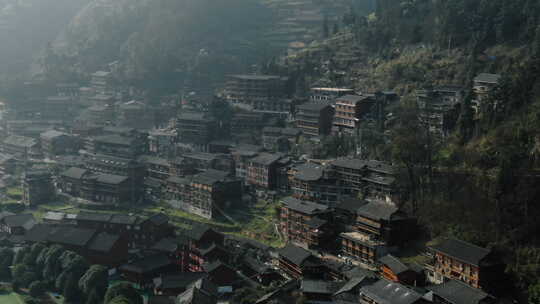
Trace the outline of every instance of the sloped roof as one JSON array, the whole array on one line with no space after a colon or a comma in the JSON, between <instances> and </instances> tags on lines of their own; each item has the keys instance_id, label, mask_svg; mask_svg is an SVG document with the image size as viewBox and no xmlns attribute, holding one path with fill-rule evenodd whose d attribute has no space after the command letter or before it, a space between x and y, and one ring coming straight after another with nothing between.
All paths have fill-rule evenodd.
<instances>
[{"instance_id":1,"label":"sloped roof","mask_svg":"<svg viewBox=\"0 0 540 304\"><path fill-rule=\"evenodd\" d=\"M299 266L303 264L308 258L312 256L311 252L308 251L300 247L293 245L289 243L283 248L279 250L279 254L288 260Z\"/></svg>"},{"instance_id":2,"label":"sloped roof","mask_svg":"<svg viewBox=\"0 0 540 304\"><path fill-rule=\"evenodd\" d=\"M287 208L294 210L301 213L308 214L314 214L319 212L323 212L328 210L328 206L312 202L299 200L293 197L287 197L282 200L282 201Z\"/></svg>"},{"instance_id":3,"label":"sloped roof","mask_svg":"<svg viewBox=\"0 0 540 304\"><path fill-rule=\"evenodd\" d=\"M367 201L358 199L359 198L353 197L348 196L346 197L342 197L339 203L336 207L336 209L340 209L349 211L355 213L358 209L359 208L364 205L367 204Z\"/></svg>"},{"instance_id":4,"label":"sloped roof","mask_svg":"<svg viewBox=\"0 0 540 304\"><path fill-rule=\"evenodd\" d=\"M54 229L55 228L51 225L45 224L35 224L31 229L27 231L25 235L25 239L30 242L44 242L48 239L49 235Z\"/></svg>"},{"instance_id":5,"label":"sloped roof","mask_svg":"<svg viewBox=\"0 0 540 304\"><path fill-rule=\"evenodd\" d=\"M28 148L30 148L36 145L37 143L35 139L28 137L13 135L12 135L8 137L2 142L5 144L21 147Z\"/></svg>"},{"instance_id":6,"label":"sloped roof","mask_svg":"<svg viewBox=\"0 0 540 304\"><path fill-rule=\"evenodd\" d=\"M41 134L40 137L43 139L50 139L48 140L58 137L63 136L67 136L67 134L66 133L55 130L49 130Z\"/></svg>"},{"instance_id":7,"label":"sloped roof","mask_svg":"<svg viewBox=\"0 0 540 304\"><path fill-rule=\"evenodd\" d=\"M282 156L281 154L263 153L261 153L250 161L253 163L269 166L268 165L274 164L273 163L278 161Z\"/></svg>"},{"instance_id":8,"label":"sloped roof","mask_svg":"<svg viewBox=\"0 0 540 304\"><path fill-rule=\"evenodd\" d=\"M376 200L368 200L368 203L358 208L357 211L358 215L359 215L375 220L390 220L392 215L398 211L398 208L394 205L380 201Z\"/></svg>"},{"instance_id":9,"label":"sloped roof","mask_svg":"<svg viewBox=\"0 0 540 304\"><path fill-rule=\"evenodd\" d=\"M324 169L325 168L320 165L315 164L311 163L308 163L300 165L295 169L297 169L297 173L295 174L295 178L296 178L303 181L316 181L322 178L324 174Z\"/></svg>"},{"instance_id":10,"label":"sloped roof","mask_svg":"<svg viewBox=\"0 0 540 304\"><path fill-rule=\"evenodd\" d=\"M178 248L178 242L173 238L164 238L159 241L153 245L151 249L163 252L167 252L170 253L175 252Z\"/></svg>"},{"instance_id":11,"label":"sloped roof","mask_svg":"<svg viewBox=\"0 0 540 304\"><path fill-rule=\"evenodd\" d=\"M392 255L388 254L388 255L384 256L379 259L379 262L384 265L391 269L396 275L404 272L410 270L410 268L403 263L398 259Z\"/></svg>"},{"instance_id":12,"label":"sloped roof","mask_svg":"<svg viewBox=\"0 0 540 304\"><path fill-rule=\"evenodd\" d=\"M368 164L368 162L364 160L358 159L340 159L336 160L331 163L333 166L340 167L348 168L357 170L366 168Z\"/></svg>"},{"instance_id":13,"label":"sloped roof","mask_svg":"<svg viewBox=\"0 0 540 304\"><path fill-rule=\"evenodd\" d=\"M117 224L130 225L134 225L139 219L137 216L120 214L113 214L109 221L110 223Z\"/></svg>"},{"instance_id":14,"label":"sloped roof","mask_svg":"<svg viewBox=\"0 0 540 304\"><path fill-rule=\"evenodd\" d=\"M96 177L97 181L101 183L112 184L119 184L124 182L129 179L128 178L127 176L116 175L112 174L97 174Z\"/></svg>"},{"instance_id":15,"label":"sloped roof","mask_svg":"<svg viewBox=\"0 0 540 304\"><path fill-rule=\"evenodd\" d=\"M88 249L95 251L97 251L107 253L111 251L115 244L119 241L120 237L119 235L115 235L106 233L99 233L94 237L88 245Z\"/></svg>"},{"instance_id":16,"label":"sloped roof","mask_svg":"<svg viewBox=\"0 0 540 304\"><path fill-rule=\"evenodd\" d=\"M158 288L163 289L179 289L186 288L198 280L207 276L206 274L202 273L194 273L186 272L181 274L175 275L166 275L161 278L161 282L155 286Z\"/></svg>"},{"instance_id":17,"label":"sloped roof","mask_svg":"<svg viewBox=\"0 0 540 304\"><path fill-rule=\"evenodd\" d=\"M322 281L314 280L307 280L305 279L301 281L301 286L300 288L303 293L308 293L327 294L331 295L335 293L345 284L341 282Z\"/></svg>"},{"instance_id":18,"label":"sloped roof","mask_svg":"<svg viewBox=\"0 0 540 304\"><path fill-rule=\"evenodd\" d=\"M450 303L457 304L479 304L481 301L493 297L479 289L474 288L464 283L460 282L456 280L451 280L439 285L428 286L427 289L431 291L436 295L442 298Z\"/></svg>"},{"instance_id":19,"label":"sloped roof","mask_svg":"<svg viewBox=\"0 0 540 304\"><path fill-rule=\"evenodd\" d=\"M84 229L72 227L60 227L51 231L47 239L52 242L60 244L71 245L82 247L87 245L91 240L96 233L96 229Z\"/></svg>"},{"instance_id":20,"label":"sloped roof","mask_svg":"<svg viewBox=\"0 0 540 304\"><path fill-rule=\"evenodd\" d=\"M68 169L61 174L64 178L65 177L76 179L81 179L88 171L88 170L80 168L74 167L72 167Z\"/></svg>"},{"instance_id":21,"label":"sloped roof","mask_svg":"<svg viewBox=\"0 0 540 304\"><path fill-rule=\"evenodd\" d=\"M154 271L172 264L167 254L158 254L156 255L148 256L141 259L137 261L127 264L122 265L120 268L121 270L133 272L141 274Z\"/></svg>"},{"instance_id":22,"label":"sloped roof","mask_svg":"<svg viewBox=\"0 0 540 304\"><path fill-rule=\"evenodd\" d=\"M109 222L112 216L112 214L108 213L86 212L81 212L76 215L76 220L92 221L103 222Z\"/></svg>"},{"instance_id":23,"label":"sloped roof","mask_svg":"<svg viewBox=\"0 0 540 304\"><path fill-rule=\"evenodd\" d=\"M438 245L432 246L431 247L433 250L452 257L466 263L477 266L480 264L481 260L485 258L491 251L489 249L483 248L467 242L461 240L455 239L449 239Z\"/></svg>"},{"instance_id":24,"label":"sloped roof","mask_svg":"<svg viewBox=\"0 0 540 304\"><path fill-rule=\"evenodd\" d=\"M400 284L391 282L385 279L381 279L373 284L365 286L361 288L360 293L372 299L379 304L411 304L417 301L422 298L422 295Z\"/></svg>"},{"instance_id":25,"label":"sloped roof","mask_svg":"<svg viewBox=\"0 0 540 304\"><path fill-rule=\"evenodd\" d=\"M12 227L22 227L26 229L24 230L28 230L30 229L35 225L36 221L33 215L31 214L18 214L16 215L12 215L4 217L4 221L7 226Z\"/></svg>"}]
</instances>

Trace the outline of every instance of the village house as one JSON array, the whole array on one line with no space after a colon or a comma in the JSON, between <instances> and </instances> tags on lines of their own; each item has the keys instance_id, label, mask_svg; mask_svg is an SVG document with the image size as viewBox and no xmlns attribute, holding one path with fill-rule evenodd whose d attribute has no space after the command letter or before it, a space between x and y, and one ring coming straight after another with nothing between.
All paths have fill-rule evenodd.
<instances>
[{"instance_id":1,"label":"village house","mask_svg":"<svg viewBox=\"0 0 540 304\"><path fill-rule=\"evenodd\" d=\"M96 136L88 139L85 144L86 151L92 154L102 154L104 155L122 158L129 158L133 159L146 152L147 146L147 141L137 136L127 136L115 134L109 134L107 135Z\"/></svg>"},{"instance_id":2,"label":"village house","mask_svg":"<svg viewBox=\"0 0 540 304\"><path fill-rule=\"evenodd\" d=\"M354 135L357 129L359 128L361 120L366 114L370 113L372 107L375 102L375 99L369 96L351 95L345 95L335 99L335 114L333 120L333 129L334 133L342 133Z\"/></svg>"},{"instance_id":3,"label":"village house","mask_svg":"<svg viewBox=\"0 0 540 304\"><path fill-rule=\"evenodd\" d=\"M423 295L398 283L391 282L385 279L382 279L374 283L360 288L360 304L385 304L389 303L410 304L427 304L429 302L423 298Z\"/></svg>"},{"instance_id":4,"label":"village house","mask_svg":"<svg viewBox=\"0 0 540 304\"><path fill-rule=\"evenodd\" d=\"M393 255L387 254L389 255L384 256L378 260L380 267L380 272L384 278L390 281L406 285L413 286L417 286L421 285L420 278L416 272Z\"/></svg>"},{"instance_id":5,"label":"village house","mask_svg":"<svg viewBox=\"0 0 540 304\"><path fill-rule=\"evenodd\" d=\"M338 98L342 96L349 95L354 95L355 93L354 89L344 88L329 88L319 87L315 87L310 89L311 93L310 95L310 99L315 102L328 101L332 102Z\"/></svg>"},{"instance_id":6,"label":"village house","mask_svg":"<svg viewBox=\"0 0 540 304\"><path fill-rule=\"evenodd\" d=\"M31 206L36 206L36 205L49 203L56 195L56 190L53 183L53 178L50 172L43 170L29 170L24 173L22 179L22 183L23 197L22 201L24 205Z\"/></svg>"},{"instance_id":7,"label":"village house","mask_svg":"<svg viewBox=\"0 0 540 304\"><path fill-rule=\"evenodd\" d=\"M334 112L334 110L330 104L326 103L313 103L304 104L297 107L298 112L296 115L296 127L302 131L303 135L307 136L316 137L322 136L330 134Z\"/></svg>"},{"instance_id":8,"label":"village house","mask_svg":"<svg viewBox=\"0 0 540 304\"><path fill-rule=\"evenodd\" d=\"M259 113L247 112L238 112L235 113L230 125L230 131L233 138L237 137L241 134L246 133L251 133L256 132L260 130L264 127L264 118L263 114Z\"/></svg>"},{"instance_id":9,"label":"village house","mask_svg":"<svg viewBox=\"0 0 540 304\"><path fill-rule=\"evenodd\" d=\"M162 276L175 273L179 271L178 267L170 259L167 254L158 253L145 256L136 260L127 263L120 266L118 270L124 279L136 284L142 288L152 288L154 284L153 279Z\"/></svg>"},{"instance_id":10,"label":"village house","mask_svg":"<svg viewBox=\"0 0 540 304\"><path fill-rule=\"evenodd\" d=\"M168 255L170 260L179 267L180 271L184 272L188 271L189 259L188 238L184 236L168 236L157 241L150 249L151 250L156 252L163 253Z\"/></svg>"},{"instance_id":11,"label":"village house","mask_svg":"<svg viewBox=\"0 0 540 304\"><path fill-rule=\"evenodd\" d=\"M38 144L36 140L32 138L28 137L15 135L11 135L4 139L1 146L1 149L3 153L14 155L17 159L23 160L39 155Z\"/></svg>"},{"instance_id":12,"label":"village house","mask_svg":"<svg viewBox=\"0 0 540 304\"><path fill-rule=\"evenodd\" d=\"M89 263L102 265L110 267L115 267L121 265L128 257L128 251L127 240L121 236L116 234L111 234L104 232L100 232L94 229L85 229L72 226L55 226L44 224L34 226L27 234L26 239L31 243L39 242L43 243L60 245L79 254L89 261Z\"/></svg>"},{"instance_id":13,"label":"village house","mask_svg":"<svg viewBox=\"0 0 540 304\"><path fill-rule=\"evenodd\" d=\"M344 286L345 282L326 281L316 280L305 279L301 280L300 291L307 301L311 303L332 303L334 294L340 290L340 288Z\"/></svg>"},{"instance_id":14,"label":"village house","mask_svg":"<svg viewBox=\"0 0 540 304\"><path fill-rule=\"evenodd\" d=\"M292 192L292 196L298 199L316 202L330 206L335 206L340 198L341 187L338 180L333 175L325 166L314 163L306 163L291 167L289 171L289 186Z\"/></svg>"},{"instance_id":15,"label":"village house","mask_svg":"<svg viewBox=\"0 0 540 304\"><path fill-rule=\"evenodd\" d=\"M269 190L274 190L278 185L277 177L278 173L278 169L285 165L279 161L283 159L283 155L278 153L274 154L268 153L263 152L248 161L246 180L247 183L251 185Z\"/></svg>"},{"instance_id":16,"label":"village house","mask_svg":"<svg viewBox=\"0 0 540 304\"><path fill-rule=\"evenodd\" d=\"M417 90L416 93L417 104L420 110L419 117L420 122L434 135L436 139L441 140L447 137L449 133L455 126L459 112L459 108L464 99L464 89L459 86L444 86L429 89Z\"/></svg>"},{"instance_id":17,"label":"village house","mask_svg":"<svg viewBox=\"0 0 540 304\"><path fill-rule=\"evenodd\" d=\"M504 272L505 266L495 255L491 250L484 248L456 239L448 239L440 244L431 246L434 256L432 263L428 265L428 280L437 283L441 283L448 279L452 279L461 281L475 288L481 288L485 290L492 290L498 286L498 282Z\"/></svg>"},{"instance_id":18,"label":"village house","mask_svg":"<svg viewBox=\"0 0 540 304\"><path fill-rule=\"evenodd\" d=\"M319 278L322 276L323 268L318 258L311 254L311 252L307 250L289 243L283 248L278 251L277 264L280 270L285 274L293 279L306 278Z\"/></svg>"},{"instance_id":19,"label":"village house","mask_svg":"<svg viewBox=\"0 0 540 304\"><path fill-rule=\"evenodd\" d=\"M37 222L32 214L15 214L3 212L0 215L0 233L5 233L11 235L23 236L37 224Z\"/></svg>"},{"instance_id":20,"label":"village house","mask_svg":"<svg viewBox=\"0 0 540 304\"><path fill-rule=\"evenodd\" d=\"M272 75L228 75L225 92L225 97L228 102L234 105L255 108L257 108L257 104L261 101L276 99L283 97L285 94L285 85L288 78Z\"/></svg>"},{"instance_id":21,"label":"village house","mask_svg":"<svg viewBox=\"0 0 540 304\"><path fill-rule=\"evenodd\" d=\"M254 158L260 154L264 149L260 146L248 145L243 145L235 147L231 150L231 154L235 164L235 177L242 179L245 183L247 180L247 176L248 168L250 160Z\"/></svg>"},{"instance_id":22,"label":"village house","mask_svg":"<svg viewBox=\"0 0 540 304\"><path fill-rule=\"evenodd\" d=\"M318 249L326 247L331 243L332 234L333 230L330 224L331 216L331 211L327 206L311 202L303 201L290 197L288 197L282 200L282 204L280 215L280 228L287 241L304 248L309 249Z\"/></svg>"},{"instance_id":23,"label":"village house","mask_svg":"<svg viewBox=\"0 0 540 304\"><path fill-rule=\"evenodd\" d=\"M48 157L53 157L62 154L71 154L77 152L79 149L79 145L76 138L73 137L68 134L54 130L50 130L41 134L40 137L41 148L44 155Z\"/></svg>"},{"instance_id":24,"label":"village house","mask_svg":"<svg viewBox=\"0 0 540 304\"><path fill-rule=\"evenodd\" d=\"M489 93L498 85L501 79L501 75L497 74L481 73L474 78L473 83L473 90L476 96L476 101L480 102L484 100L488 97Z\"/></svg>"},{"instance_id":25,"label":"village house","mask_svg":"<svg viewBox=\"0 0 540 304\"><path fill-rule=\"evenodd\" d=\"M87 229L94 229L101 232L123 236L131 249L140 248L149 248L155 245L159 241L173 235L173 229L167 216L163 214L156 214L148 217L144 217L132 215L81 212L74 218L75 227Z\"/></svg>"},{"instance_id":26,"label":"village house","mask_svg":"<svg viewBox=\"0 0 540 304\"><path fill-rule=\"evenodd\" d=\"M460 281L454 280L450 280L441 284L428 286L426 289L430 291L427 298L431 298L432 302L436 304L459 304L463 303L478 304L490 304L498 302L494 297L478 289L472 287Z\"/></svg>"},{"instance_id":27,"label":"village house","mask_svg":"<svg viewBox=\"0 0 540 304\"><path fill-rule=\"evenodd\" d=\"M176 119L176 127L178 139L179 142L187 144L191 144L199 151L207 151L208 149L207 144L214 138L212 138L215 127L215 122L208 118L206 118L204 114L192 112L184 112Z\"/></svg>"},{"instance_id":28,"label":"village house","mask_svg":"<svg viewBox=\"0 0 540 304\"><path fill-rule=\"evenodd\" d=\"M215 211L221 208L225 208L241 200L242 196L242 188L241 181L235 178L230 177L230 173L211 169L204 172L194 175L182 177L171 176L166 182L166 196L174 206L183 210L209 219L213 218Z\"/></svg>"},{"instance_id":29,"label":"village house","mask_svg":"<svg viewBox=\"0 0 540 304\"><path fill-rule=\"evenodd\" d=\"M175 274L163 275L158 278L154 288L154 293L157 295L172 296L176 296L186 291L190 285L194 283L200 279L207 277L208 275L204 273L195 273L185 272L181 274Z\"/></svg>"},{"instance_id":30,"label":"village house","mask_svg":"<svg viewBox=\"0 0 540 304\"><path fill-rule=\"evenodd\" d=\"M285 152L289 151L293 147L298 143L299 138L301 134L301 130L294 128L287 128L265 127L262 133L262 144L264 148L270 151Z\"/></svg>"},{"instance_id":31,"label":"village house","mask_svg":"<svg viewBox=\"0 0 540 304\"><path fill-rule=\"evenodd\" d=\"M204 272L204 265L208 262L204 256L208 249L217 246L224 246L224 235L204 225L203 225L193 227L192 231L187 235L188 239L188 245L189 259L188 270L191 272Z\"/></svg>"}]
</instances>

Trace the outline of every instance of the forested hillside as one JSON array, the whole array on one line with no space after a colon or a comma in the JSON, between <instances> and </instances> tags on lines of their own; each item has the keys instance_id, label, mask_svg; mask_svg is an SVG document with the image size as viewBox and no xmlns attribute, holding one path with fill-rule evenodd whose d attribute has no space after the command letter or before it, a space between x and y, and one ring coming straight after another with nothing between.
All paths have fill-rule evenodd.
<instances>
[{"instance_id":1,"label":"forested hillside","mask_svg":"<svg viewBox=\"0 0 540 304\"><path fill-rule=\"evenodd\" d=\"M363 17L351 11L344 15L342 29L329 38L283 61L282 65L271 63L268 68L296 77L297 95L302 95L309 84L353 87L360 91L394 90L403 95L401 105L392 111L398 117L388 135L365 132L364 141L371 157L390 160L402 166L404 187L409 195L407 205L419 215L431 237L453 236L498 249L508 262L508 274L515 277L516 290L531 290L531 298L540 286L540 240L537 236L540 192L537 186L540 180L540 64L540 2L528 0L508 1L473 1L459 0L439 1L417 0L391 1L379 0L376 13ZM455 120L452 136L443 143L436 142L418 122L415 90L436 85L463 85L466 89L467 95ZM483 72L501 74L502 82L475 115L472 105L472 78ZM391 140L392 144L385 144L383 137Z\"/></svg>"}]
</instances>

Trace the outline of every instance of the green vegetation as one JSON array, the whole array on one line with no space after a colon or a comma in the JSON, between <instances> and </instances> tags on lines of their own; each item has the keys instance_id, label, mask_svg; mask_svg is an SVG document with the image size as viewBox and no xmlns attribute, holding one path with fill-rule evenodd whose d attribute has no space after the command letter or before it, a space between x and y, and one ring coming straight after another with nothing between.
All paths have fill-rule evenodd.
<instances>
[{"instance_id":1,"label":"green vegetation","mask_svg":"<svg viewBox=\"0 0 540 304\"><path fill-rule=\"evenodd\" d=\"M7 304L25 304L25 303L22 298L18 293L12 292L10 293L4 293L0 294L0 303Z\"/></svg>"}]
</instances>

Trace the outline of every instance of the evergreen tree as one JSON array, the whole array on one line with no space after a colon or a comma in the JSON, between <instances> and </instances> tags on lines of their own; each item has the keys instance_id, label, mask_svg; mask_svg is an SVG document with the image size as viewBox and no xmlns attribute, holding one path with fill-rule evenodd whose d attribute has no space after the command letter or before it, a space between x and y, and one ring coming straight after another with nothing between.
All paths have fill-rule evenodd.
<instances>
[{"instance_id":1,"label":"evergreen tree","mask_svg":"<svg viewBox=\"0 0 540 304\"><path fill-rule=\"evenodd\" d=\"M75 274L71 274L65 284L65 286L63 290L63 293L66 303L77 303L80 297L80 291L78 287L78 281L79 279Z\"/></svg>"}]
</instances>

